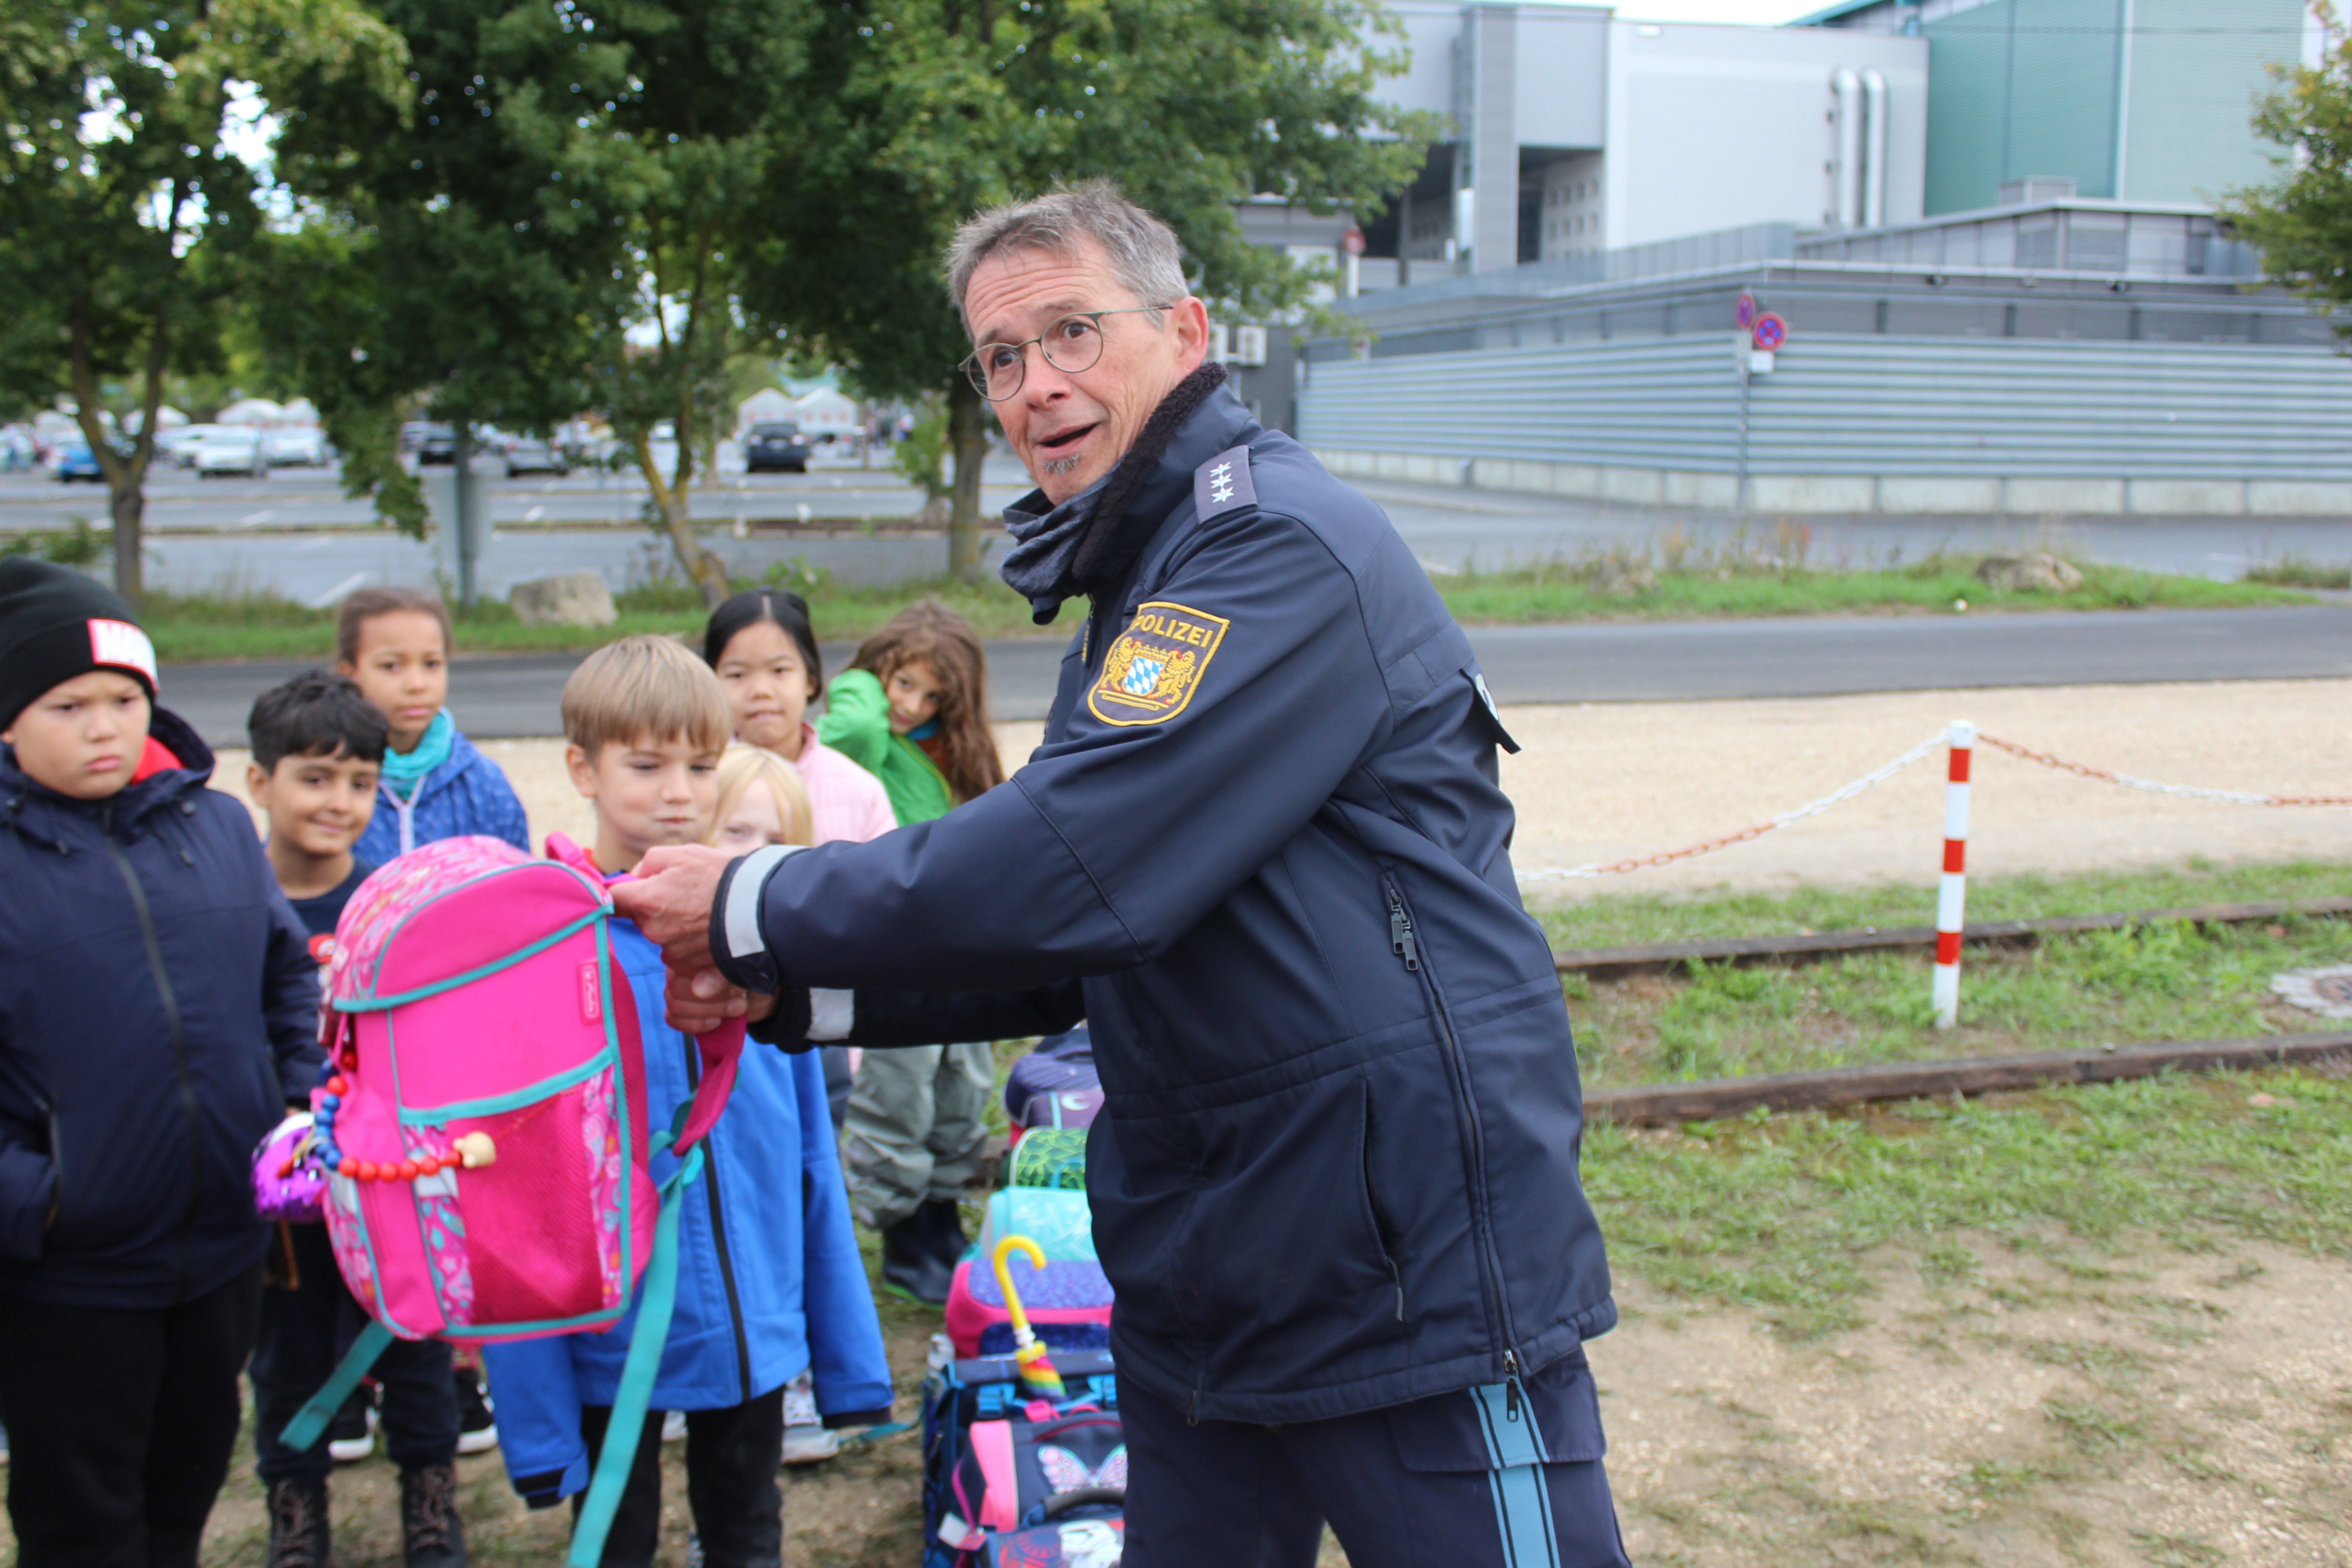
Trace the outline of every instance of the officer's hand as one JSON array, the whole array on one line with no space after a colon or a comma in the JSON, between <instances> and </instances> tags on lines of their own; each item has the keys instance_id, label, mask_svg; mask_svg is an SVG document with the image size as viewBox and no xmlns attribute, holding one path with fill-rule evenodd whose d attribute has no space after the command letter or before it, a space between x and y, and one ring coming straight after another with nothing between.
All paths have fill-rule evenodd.
<instances>
[{"instance_id":1,"label":"officer's hand","mask_svg":"<svg viewBox=\"0 0 2352 1568\"><path fill-rule=\"evenodd\" d=\"M767 1016L777 1006L774 996L746 993L731 984L714 967L687 973L671 967L665 990L666 1016L671 1026L690 1036L707 1033L739 1016L755 1022Z\"/></svg>"},{"instance_id":2,"label":"officer's hand","mask_svg":"<svg viewBox=\"0 0 2352 1568\"><path fill-rule=\"evenodd\" d=\"M611 889L616 911L634 921L647 937L663 946L665 962L672 972L691 974L712 968L709 932L719 883L731 857L718 848L699 846L666 846L654 848L642 859L634 879L614 884Z\"/></svg>"}]
</instances>

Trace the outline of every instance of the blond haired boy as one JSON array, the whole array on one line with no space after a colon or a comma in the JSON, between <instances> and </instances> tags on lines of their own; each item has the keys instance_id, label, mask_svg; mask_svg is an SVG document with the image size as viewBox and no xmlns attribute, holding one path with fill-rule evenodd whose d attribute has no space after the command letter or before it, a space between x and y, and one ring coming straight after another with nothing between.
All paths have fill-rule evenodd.
<instances>
[{"instance_id":1,"label":"blond haired boy","mask_svg":"<svg viewBox=\"0 0 2352 1568\"><path fill-rule=\"evenodd\" d=\"M697 1535L709 1568L747 1568L781 1560L784 1385L807 1369L827 1426L871 1425L887 1418L891 1394L879 1327L851 1226L817 1058L747 1045L728 1110L704 1143L706 1172L685 1194L677 1307L632 1474L604 1549L604 1568L651 1568L660 1528L659 1429L666 1411L686 1412L690 1500ZM699 842L715 816L719 763L732 727L725 689L706 665L668 638L635 636L593 653L568 679L562 700L570 776L596 811L595 863L610 879L627 872L656 845ZM610 1331L487 1347L511 1483L535 1507L581 1491L608 1422L633 1318ZM661 952L625 919L611 922L614 964L633 991L646 1061L648 1128L666 1128L695 1090L699 1058L695 1045L665 1022ZM667 1179L675 1164L666 1153L654 1159L655 1179Z\"/></svg>"}]
</instances>

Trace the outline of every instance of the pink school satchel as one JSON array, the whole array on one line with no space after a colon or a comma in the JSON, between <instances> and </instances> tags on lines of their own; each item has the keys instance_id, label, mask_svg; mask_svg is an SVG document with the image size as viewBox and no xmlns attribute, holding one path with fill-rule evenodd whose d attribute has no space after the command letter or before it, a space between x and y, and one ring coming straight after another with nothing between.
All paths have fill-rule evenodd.
<instances>
[{"instance_id":1,"label":"pink school satchel","mask_svg":"<svg viewBox=\"0 0 2352 1568\"><path fill-rule=\"evenodd\" d=\"M391 1338L474 1343L608 1330L643 1296L610 1426L573 1537L571 1563L593 1568L627 1474L675 1301L678 1194L700 1172L699 1141L726 1104L743 1037L740 1024L699 1041L704 1068L696 1094L671 1129L649 1131L636 1005L609 951L610 899L603 879L577 847L556 835L543 861L487 837L441 839L386 863L356 889L339 922L321 1030L328 1058L303 1152L325 1177L324 1212L340 1272L372 1321L336 1372L284 1431L288 1447L306 1450ZM661 1147L681 1154L677 1173L656 1190L647 1161Z\"/></svg>"}]
</instances>

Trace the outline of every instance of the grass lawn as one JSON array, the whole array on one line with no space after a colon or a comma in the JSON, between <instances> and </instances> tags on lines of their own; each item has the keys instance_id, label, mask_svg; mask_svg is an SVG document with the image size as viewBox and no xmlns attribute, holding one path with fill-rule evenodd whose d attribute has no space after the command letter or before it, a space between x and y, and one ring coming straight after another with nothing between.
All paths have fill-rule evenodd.
<instances>
[{"instance_id":1,"label":"grass lawn","mask_svg":"<svg viewBox=\"0 0 2352 1568\"><path fill-rule=\"evenodd\" d=\"M1907 566L1821 567L1734 547L1703 553L1676 550L1656 560L1612 552L1507 570L1437 574L1434 581L1453 613L1465 624L1518 624L1643 618L1667 619L1832 614L1956 613L1955 601L1966 600L1967 614L2038 609L2126 609L2151 606L2236 606L2310 602L2298 588L2252 582L2227 583L2085 563L2082 586L2069 593L1996 592L1973 576L1974 559L1939 555ZM143 620L165 660L324 657L331 648L332 614L270 595L182 595L151 594ZM935 596L967 617L984 637L1064 637L1077 624L1085 606L1069 606L1052 628L1036 627L1026 602L992 576L974 584L940 577L879 588L845 584L796 564L772 569L768 580L804 594L823 638L858 641L910 602ZM457 622L459 651L483 653L586 648L635 632L698 634L706 616L698 595L677 584L662 581L615 595L623 617L614 627L523 626L503 603L485 603Z\"/></svg>"},{"instance_id":2,"label":"grass lawn","mask_svg":"<svg viewBox=\"0 0 2352 1568\"><path fill-rule=\"evenodd\" d=\"M1874 1284L1872 1253L1891 1247L1916 1251L1929 1273L1966 1274L1976 1259L1949 1238L1960 1230L1991 1234L2058 1254L2210 1249L2225 1238L2270 1240L2330 1258L2352 1258L2352 1079L2312 1070L2280 1069L2236 1076L2177 1077L1840 1112L1764 1116L1654 1131L1597 1126L1583 1142L1583 1179L1609 1239L1613 1262L1673 1297L1758 1310L1780 1333L1802 1337L1847 1328Z\"/></svg>"},{"instance_id":3,"label":"grass lawn","mask_svg":"<svg viewBox=\"0 0 2352 1568\"><path fill-rule=\"evenodd\" d=\"M1623 566L1604 556L1488 572L1467 571L1436 579L1450 607L1464 624L1509 624L1633 618L1679 619L1870 613L1979 613L2025 610L2094 610L2154 607L2227 607L2311 602L2308 595L2288 586L2251 581L2228 582L2081 562L2082 584L2071 592L1996 591L1974 575L1975 558L1938 555L1907 565L1834 569L1727 553L1708 560Z\"/></svg>"},{"instance_id":4,"label":"grass lawn","mask_svg":"<svg viewBox=\"0 0 2352 1568\"><path fill-rule=\"evenodd\" d=\"M327 658L332 649L334 615L271 595L184 595L151 593L142 620L163 660L174 662L233 658ZM461 653L499 653L591 648L622 637L641 633L700 635L707 614L697 593L667 583L633 588L614 596L622 618L611 627L524 626L504 603L487 601L455 620L457 648ZM872 589L805 579L786 584L808 597L820 636L828 640L859 640L909 603L935 596L969 618L985 638L1036 635L1027 603L994 579L969 585L943 579ZM1079 611L1066 612L1061 632L1076 625Z\"/></svg>"},{"instance_id":5,"label":"grass lawn","mask_svg":"<svg viewBox=\"0 0 2352 1568\"><path fill-rule=\"evenodd\" d=\"M2222 1037L2329 1028L2329 1022L2286 1006L2269 992L2270 976L2281 970L2352 961L2352 919L2289 917L2273 922L2199 927L2179 922L2049 938L2029 949L1969 948L1963 962L1961 1024L1948 1032L1932 1027L1928 1001L1930 962L1926 952L1865 953L1808 965L1706 966L1693 973L1600 981L1564 976L1585 1080L1607 1086L1788 1071L1857 1063L1974 1056L2173 1038ZM1630 894L1545 912L1545 925L1560 946L1927 923L1932 917L1932 893L1901 887L1675 899ZM2155 908L2224 900L2326 896L2352 889L2352 866L2308 862L2292 866L1971 880L1969 913L1978 920Z\"/></svg>"},{"instance_id":6,"label":"grass lawn","mask_svg":"<svg viewBox=\"0 0 2352 1568\"><path fill-rule=\"evenodd\" d=\"M1922 1248L1930 1269L1969 1267L1943 1240L1961 1228L2068 1238L2090 1247L2202 1247L2225 1235L2268 1239L2326 1256L2352 1258L2352 1079L2325 1071L2284 1069L2231 1077L2191 1076L1822 1113L1762 1115L1660 1131L1595 1126L1585 1135L1584 1174L1619 1263L1669 1293L1759 1310L1784 1331L1806 1335L1845 1326L1871 1281L1867 1253L1893 1244ZM2052 939L2032 949L1967 953L1959 1027L1939 1032L1928 1024L1926 955L1869 954L1802 967L1709 968L1691 976L1565 981L1586 1083L1606 1085L2157 1039L2327 1029L2329 1021L2283 1005L2267 990L2276 970L2352 960L2352 920L2290 917L2273 923L2196 928L2177 923ZM1685 898L1625 894L1545 912L1547 930L1564 946L1920 922L1933 907L1931 893L1885 888ZM1970 913L1988 919L2332 894L2352 888L2352 865L2311 864L1976 880Z\"/></svg>"}]
</instances>

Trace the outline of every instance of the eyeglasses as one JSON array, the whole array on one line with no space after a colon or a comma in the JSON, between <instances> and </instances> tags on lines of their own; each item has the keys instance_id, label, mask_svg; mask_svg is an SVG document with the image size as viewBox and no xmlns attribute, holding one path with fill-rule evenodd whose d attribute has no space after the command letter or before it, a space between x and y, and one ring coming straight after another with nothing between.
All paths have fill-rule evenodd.
<instances>
[{"instance_id":1,"label":"eyeglasses","mask_svg":"<svg viewBox=\"0 0 2352 1568\"><path fill-rule=\"evenodd\" d=\"M1039 336L1020 343L990 343L982 345L960 365L976 389L990 401L1004 401L1018 393L1025 381L1026 348L1034 342L1049 365L1068 374L1089 371L1101 357L1104 337L1102 319L1109 315L1168 310L1169 305L1149 305L1066 315L1053 321Z\"/></svg>"}]
</instances>

